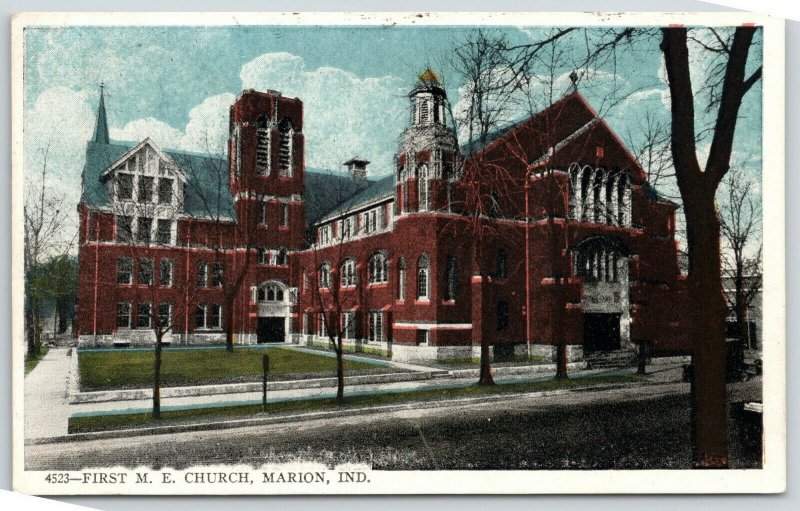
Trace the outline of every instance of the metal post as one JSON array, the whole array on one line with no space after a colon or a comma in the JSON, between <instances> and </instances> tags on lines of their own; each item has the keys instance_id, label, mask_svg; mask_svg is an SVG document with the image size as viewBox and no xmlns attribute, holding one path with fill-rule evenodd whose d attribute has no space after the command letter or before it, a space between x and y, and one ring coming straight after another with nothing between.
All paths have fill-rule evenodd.
<instances>
[{"instance_id":1,"label":"metal post","mask_svg":"<svg viewBox=\"0 0 800 511\"><path fill-rule=\"evenodd\" d=\"M264 354L262 359L263 363L263 381L262 404L262 410L266 413L267 405L267 387L269 367L269 355Z\"/></svg>"}]
</instances>

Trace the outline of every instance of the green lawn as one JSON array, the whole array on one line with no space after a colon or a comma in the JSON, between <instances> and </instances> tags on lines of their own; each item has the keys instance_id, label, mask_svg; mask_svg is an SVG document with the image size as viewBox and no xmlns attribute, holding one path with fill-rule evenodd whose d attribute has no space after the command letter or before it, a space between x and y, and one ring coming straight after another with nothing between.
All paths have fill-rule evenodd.
<instances>
[{"instance_id":1,"label":"green lawn","mask_svg":"<svg viewBox=\"0 0 800 511\"><path fill-rule=\"evenodd\" d=\"M262 355L268 354L270 358L270 380L282 380L335 376L336 361L334 357L297 350L280 348L237 348L231 353L223 349L192 349L168 348L162 352L162 387L238 382L260 381L262 369ZM146 388L152 385L154 366L154 353L150 350L121 350L117 351L79 351L80 382L81 390L90 391L129 388ZM362 362L345 360L345 371L348 375L393 372L393 368Z\"/></svg>"},{"instance_id":2,"label":"green lawn","mask_svg":"<svg viewBox=\"0 0 800 511\"><path fill-rule=\"evenodd\" d=\"M49 349L49 347L45 345L41 345L39 352L33 356L26 356L25 363L25 373L26 375L32 371L41 360L47 353Z\"/></svg>"},{"instance_id":3,"label":"green lawn","mask_svg":"<svg viewBox=\"0 0 800 511\"><path fill-rule=\"evenodd\" d=\"M461 387L363 395L348 397L342 405L331 398L268 403L267 414L293 413L338 408L354 408L412 402L419 402L513 393L542 391L583 387L606 384L627 383L646 381L648 377L634 374L599 376L556 380L552 379L532 382L505 384L485 387L474 385L466 387ZM224 418L243 418L254 417L263 414L261 404L163 411L161 420L154 420L150 413L140 413L82 417L70 417L68 425L68 433L75 433L136 428L203 421L211 421Z\"/></svg>"}]
</instances>

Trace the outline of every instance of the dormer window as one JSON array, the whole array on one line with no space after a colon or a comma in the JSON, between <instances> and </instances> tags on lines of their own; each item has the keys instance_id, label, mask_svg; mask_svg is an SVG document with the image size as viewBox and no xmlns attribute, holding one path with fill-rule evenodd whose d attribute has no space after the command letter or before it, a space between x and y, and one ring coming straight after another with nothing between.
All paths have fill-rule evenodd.
<instances>
[{"instance_id":1,"label":"dormer window","mask_svg":"<svg viewBox=\"0 0 800 511\"><path fill-rule=\"evenodd\" d=\"M151 232L153 220L152 218L143 217L139 217L137 224L137 242L145 244L149 244L151 241Z\"/></svg>"}]
</instances>

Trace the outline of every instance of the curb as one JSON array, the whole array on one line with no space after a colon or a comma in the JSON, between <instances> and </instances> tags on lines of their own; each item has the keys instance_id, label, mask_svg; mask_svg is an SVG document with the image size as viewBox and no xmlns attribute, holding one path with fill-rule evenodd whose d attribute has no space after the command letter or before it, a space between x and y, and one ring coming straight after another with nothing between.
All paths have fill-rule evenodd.
<instances>
[{"instance_id":1,"label":"curb","mask_svg":"<svg viewBox=\"0 0 800 511\"><path fill-rule=\"evenodd\" d=\"M644 387L661 384L646 382L639 383L620 383L582 387L571 389L559 389L547 391L514 393L490 396L430 401L413 401L403 404L356 408L264 417L216 422L205 422L142 428L136 428L71 434L64 436L26 440L25 445L38 445L69 442L119 438L197 431L207 431L277 424L298 421L307 421L342 416L366 415L371 413L426 409L474 403L480 404L492 401L512 400L521 397L545 397L576 392L612 390L618 388Z\"/></svg>"}]
</instances>

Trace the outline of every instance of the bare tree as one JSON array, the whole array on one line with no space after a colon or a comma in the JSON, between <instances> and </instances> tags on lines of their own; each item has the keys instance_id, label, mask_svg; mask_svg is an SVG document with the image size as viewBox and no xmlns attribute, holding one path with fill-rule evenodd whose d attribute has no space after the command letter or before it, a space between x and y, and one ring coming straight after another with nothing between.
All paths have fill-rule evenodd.
<instances>
[{"instance_id":1,"label":"bare tree","mask_svg":"<svg viewBox=\"0 0 800 511\"><path fill-rule=\"evenodd\" d=\"M42 275L44 259L57 258L67 254L74 244L77 236L77 229L71 229L68 222L68 210L64 209L65 196L53 190L47 182L51 179L50 158L50 141L39 152L39 172L26 180L26 192L23 210L24 218L24 270L26 278L26 299L25 316L28 357L37 354L41 345L42 320L41 316L42 300L47 297L50 280ZM34 278L34 272L38 273L40 278Z\"/></svg>"},{"instance_id":2,"label":"bare tree","mask_svg":"<svg viewBox=\"0 0 800 511\"><path fill-rule=\"evenodd\" d=\"M689 257L689 301L692 312L693 365L695 369L693 386L695 457L697 467L728 467L725 349L724 343L726 307L722 297L721 268L720 222L715 202L716 191L729 169L737 118L743 97L762 76L761 66L745 77L745 70L756 27L736 27L728 38L718 37L719 43L710 50L721 62L718 72L709 74L711 78L707 83L712 90L710 108L716 110L712 141L705 167L701 168L697 155L694 102L687 41L689 31L685 28L663 28L661 47L665 60L670 89L672 122L671 143L676 175L685 211Z\"/></svg>"},{"instance_id":3,"label":"bare tree","mask_svg":"<svg viewBox=\"0 0 800 511\"><path fill-rule=\"evenodd\" d=\"M762 283L761 260L761 203L755 190L756 182L739 167L733 167L723 179L720 190L723 196L720 201L720 222L724 251L722 255L722 263L724 274L733 284L733 293L725 292L729 309L735 313L738 334L741 346L750 346L750 334L748 312L753 301L761 290Z\"/></svg>"},{"instance_id":4,"label":"bare tree","mask_svg":"<svg viewBox=\"0 0 800 511\"><path fill-rule=\"evenodd\" d=\"M164 289L174 285L174 260L158 257L163 253L162 248L175 242L174 228L182 210L182 198L175 194L175 176L156 178L151 163L152 150L147 147L133 157L140 159L137 167L143 170L136 177L115 173L113 185L114 192L113 211L117 220L116 243L125 248L126 256L117 260L117 283L132 284L132 301L119 304L118 316L127 315L132 337L138 336L140 332L152 332L155 340L152 397L152 418L161 419L162 353L166 337L174 328L174 318L180 315L181 307L180 302L162 301ZM95 232L95 239L100 239L99 232ZM99 225L89 227L99 230Z\"/></svg>"},{"instance_id":5,"label":"bare tree","mask_svg":"<svg viewBox=\"0 0 800 511\"><path fill-rule=\"evenodd\" d=\"M344 363L345 341L355 341L363 336L364 319L361 313L353 311L359 306L364 310L369 301L369 266L356 263L366 261L373 252L354 242L364 230L364 226L359 227L354 207L358 204L346 203L347 199L369 185L367 181L355 181L345 187L348 177L330 174L330 186L318 191L326 197L316 198L328 204L346 204L337 210L336 217L341 220L328 223L317 229L309 231L309 244L313 268L302 268L302 293L311 293L311 300L317 317L307 327L326 337L329 345L336 355L337 367L337 387L336 402L344 403L345 372ZM320 218L314 218L307 223L313 227ZM381 269L386 276L389 268L385 267ZM366 269L359 272L359 266Z\"/></svg>"},{"instance_id":6,"label":"bare tree","mask_svg":"<svg viewBox=\"0 0 800 511\"><path fill-rule=\"evenodd\" d=\"M223 327L225 334L227 351L233 351L235 334L234 303L245 281L257 250L257 239L256 234L259 223L259 213L257 204L253 201L247 202L240 210L241 214L238 219L232 210L229 182L229 163L222 155L214 154L211 143L207 142L207 151L201 155L177 155L179 165L187 174L187 194L191 193L198 203L194 209L185 213L194 222L207 228L208 239L188 241L214 250L213 261L224 274L216 276L223 290Z\"/></svg>"}]
</instances>

